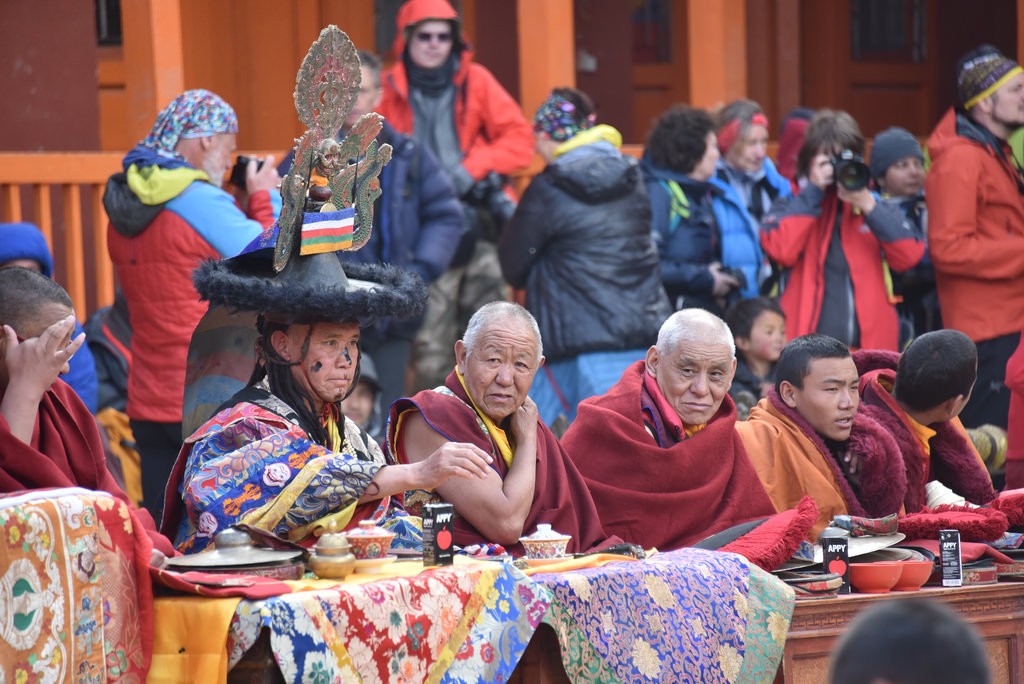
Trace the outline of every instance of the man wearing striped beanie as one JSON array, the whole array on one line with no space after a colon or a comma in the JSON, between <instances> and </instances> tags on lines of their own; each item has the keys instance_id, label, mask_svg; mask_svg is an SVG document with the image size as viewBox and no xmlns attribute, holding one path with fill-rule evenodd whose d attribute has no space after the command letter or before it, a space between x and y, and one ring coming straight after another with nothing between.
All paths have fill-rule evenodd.
<instances>
[{"instance_id":1,"label":"man wearing striped beanie","mask_svg":"<svg viewBox=\"0 0 1024 684\"><path fill-rule=\"evenodd\" d=\"M989 423L1006 428L1010 393L1004 383L1007 360L1018 344L1024 319L1024 177L1012 154L1006 139L1024 124L1024 72L1018 64L990 45L982 45L961 58L956 67L957 105L949 110L932 133L928 145L932 165L926 181L929 242L944 325L964 332L978 345L978 378L973 395L960 417L967 428Z\"/></svg>"}]
</instances>

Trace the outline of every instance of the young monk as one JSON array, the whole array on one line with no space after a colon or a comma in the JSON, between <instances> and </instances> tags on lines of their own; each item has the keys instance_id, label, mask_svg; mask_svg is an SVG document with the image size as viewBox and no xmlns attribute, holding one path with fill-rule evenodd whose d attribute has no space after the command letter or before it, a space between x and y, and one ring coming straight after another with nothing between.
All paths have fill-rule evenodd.
<instances>
[{"instance_id":1,"label":"young monk","mask_svg":"<svg viewBox=\"0 0 1024 684\"><path fill-rule=\"evenodd\" d=\"M130 504L128 498L107 469L105 456L96 422L82 401L58 376L68 371L68 363L85 341L84 333L73 336L76 319L70 298L60 285L39 273L23 268L0 269L0 322L3 334L0 338L0 452L0 493L52 487L79 487L106 492ZM168 541L156 533L154 523L147 512L136 510L139 520L148 530L156 548L167 554L173 553Z\"/></svg>"},{"instance_id":2,"label":"young monk","mask_svg":"<svg viewBox=\"0 0 1024 684\"><path fill-rule=\"evenodd\" d=\"M882 425L859 410L858 371L848 347L837 339L821 334L799 336L785 346L777 364L775 388L752 409L748 420L736 423L736 430L770 498L780 510L793 506L805 495L811 495L819 507L819 517L811 531L815 539L836 514L878 517L899 512L907 489L907 477L899 446Z\"/></svg>"}]
</instances>

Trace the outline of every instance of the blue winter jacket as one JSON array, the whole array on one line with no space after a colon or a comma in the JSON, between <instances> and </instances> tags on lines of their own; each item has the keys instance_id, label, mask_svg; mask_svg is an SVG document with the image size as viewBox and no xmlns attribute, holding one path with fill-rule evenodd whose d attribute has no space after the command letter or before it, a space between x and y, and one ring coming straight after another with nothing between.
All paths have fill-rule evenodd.
<instances>
[{"instance_id":1,"label":"blue winter jacket","mask_svg":"<svg viewBox=\"0 0 1024 684\"><path fill-rule=\"evenodd\" d=\"M721 263L728 268L738 268L746 275L746 287L740 292L743 299L759 296L759 287L764 275L765 256L760 244L760 226L758 221L750 215L741 196L734 186L717 174L708 181L721 192L715 193L712 204L721 240ZM779 197L790 197L792 193L789 181L780 175L770 159L764 158L764 178L758 183L764 183L773 201Z\"/></svg>"},{"instance_id":2,"label":"blue winter jacket","mask_svg":"<svg viewBox=\"0 0 1024 684\"><path fill-rule=\"evenodd\" d=\"M659 252L663 285L674 309L697 307L721 313L713 295L714 279L709 269L710 264L721 260L721 241L712 208L712 196L718 192L717 187L705 182L695 181L687 176L655 165L645 156L641 164L652 212L651 231ZM677 182L688 200L689 218L673 217L670 190L665 186L668 181Z\"/></svg>"}]
</instances>

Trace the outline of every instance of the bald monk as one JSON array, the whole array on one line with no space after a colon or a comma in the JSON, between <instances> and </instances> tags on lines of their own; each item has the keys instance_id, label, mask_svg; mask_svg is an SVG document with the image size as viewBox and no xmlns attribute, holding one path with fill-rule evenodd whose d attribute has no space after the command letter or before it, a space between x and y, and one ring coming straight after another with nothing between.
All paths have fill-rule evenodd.
<instances>
[{"instance_id":1,"label":"bald monk","mask_svg":"<svg viewBox=\"0 0 1024 684\"><path fill-rule=\"evenodd\" d=\"M606 532L652 548L673 549L689 545L733 525L773 515L776 511L762 486L735 432L736 408L728 393L736 367L735 345L729 328L721 319L702 309L685 309L672 314L661 327L656 344L649 349L645 359L632 365L605 395L585 400L562 442L591 490Z\"/></svg>"}]
</instances>

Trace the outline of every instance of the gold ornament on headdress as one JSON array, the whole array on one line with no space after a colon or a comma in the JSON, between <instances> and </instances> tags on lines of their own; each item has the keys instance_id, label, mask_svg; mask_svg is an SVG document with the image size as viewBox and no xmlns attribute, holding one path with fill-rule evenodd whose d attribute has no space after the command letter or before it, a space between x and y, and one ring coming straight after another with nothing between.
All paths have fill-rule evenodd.
<instances>
[{"instance_id":1,"label":"gold ornament on headdress","mask_svg":"<svg viewBox=\"0 0 1024 684\"><path fill-rule=\"evenodd\" d=\"M311 46L297 73L294 100L299 119L308 129L296 142L293 165L281 184L282 208L279 220L279 233L273 261L274 271L281 272L293 254L302 222L303 212L313 210L331 211L342 208L355 207L355 227L350 250L359 249L368 241L372 228L373 203L380 194L379 173L391 159L392 149L389 144L379 145L376 138L382 127L382 117L374 112L361 117L341 141L337 137L359 94L361 74L356 48L346 34L333 25L328 25Z\"/></svg>"}]
</instances>

